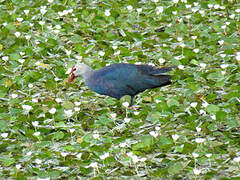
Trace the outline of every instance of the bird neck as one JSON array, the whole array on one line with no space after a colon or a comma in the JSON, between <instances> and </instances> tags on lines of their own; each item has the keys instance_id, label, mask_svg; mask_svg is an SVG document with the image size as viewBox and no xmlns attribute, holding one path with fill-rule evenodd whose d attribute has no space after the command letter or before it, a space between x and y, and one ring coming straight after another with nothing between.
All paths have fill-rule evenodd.
<instances>
[{"instance_id":1,"label":"bird neck","mask_svg":"<svg viewBox=\"0 0 240 180\"><path fill-rule=\"evenodd\" d=\"M94 70L89 67L88 66L86 70L82 75L82 77L84 81L88 81L87 80L91 75L92 74L94 73Z\"/></svg>"}]
</instances>

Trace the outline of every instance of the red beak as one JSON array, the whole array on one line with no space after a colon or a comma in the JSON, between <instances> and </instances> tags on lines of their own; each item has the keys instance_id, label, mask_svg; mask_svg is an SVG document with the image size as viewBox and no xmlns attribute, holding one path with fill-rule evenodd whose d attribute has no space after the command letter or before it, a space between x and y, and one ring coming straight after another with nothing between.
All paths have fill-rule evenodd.
<instances>
[{"instance_id":1,"label":"red beak","mask_svg":"<svg viewBox=\"0 0 240 180\"><path fill-rule=\"evenodd\" d=\"M73 81L76 76L75 75L73 72L73 70L75 67L75 65L73 65L70 75L68 78L68 81L69 83Z\"/></svg>"},{"instance_id":2,"label":"red beak","mask_svg":"<svg viewBox=\"0 0 240 180\"><path fill-rule=\"evenodd\" d=\"M71 83L73 81L76 76L75 76L72 72L68 78L68 82Z\"/></svg>"}]
</instances>

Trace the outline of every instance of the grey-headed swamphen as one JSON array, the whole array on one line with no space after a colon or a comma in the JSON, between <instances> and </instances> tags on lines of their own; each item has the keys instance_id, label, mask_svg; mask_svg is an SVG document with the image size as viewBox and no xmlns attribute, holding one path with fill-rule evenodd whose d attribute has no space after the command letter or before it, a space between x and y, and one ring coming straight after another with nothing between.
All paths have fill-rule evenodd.
<instances>
[{"instance_id":1,"label":"grey-headed swamphen","mask_svg":"<svg viewBox=\"0 0 240 180\"><path fill-rule=\"evenodd\" d=\"M152 66L148 65L140 65L121 63L117 63L105 67L99 70L94 70L88 66L84 64L78 64L73 66L69 77L67 82L72 82L75 77L82 76L85 83L90 89L100 94L109 96L115 98L119 100L122 97L126 95L131 95L131 101L130 106L134 105L133 104L133 100L135 95L146 90L146 89L150 89L160 87L171 84L171 76L163 74L171 70L175 67L170 67L156 68Z\"/></svg>"}]
</instances>

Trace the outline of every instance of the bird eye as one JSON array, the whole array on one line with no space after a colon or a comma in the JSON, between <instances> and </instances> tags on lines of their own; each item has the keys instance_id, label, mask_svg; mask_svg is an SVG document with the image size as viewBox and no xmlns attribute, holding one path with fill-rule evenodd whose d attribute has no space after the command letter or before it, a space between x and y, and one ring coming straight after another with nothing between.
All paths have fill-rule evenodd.
<instances>
[{"instance_id":1,"label":"bird eye","mask_svg":"<svg viewBox=\"0 0 240 180\"><path fill-rule=\"evenodd\" d=\"M76 71L76 68L74 68L73 71Z\"/></svg>"}]
</instances>

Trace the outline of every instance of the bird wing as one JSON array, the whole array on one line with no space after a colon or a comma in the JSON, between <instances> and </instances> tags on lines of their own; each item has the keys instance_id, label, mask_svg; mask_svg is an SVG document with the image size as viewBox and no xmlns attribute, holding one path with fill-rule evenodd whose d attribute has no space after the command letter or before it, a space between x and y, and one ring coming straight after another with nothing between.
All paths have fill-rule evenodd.
<instances>
[{"instance_id":1,"label":"bird wing","mask_svg":"<svg viewBox=\"0 0 240 180\"><path fill-rule=\"evenodd\" d=\"M158 75L166 72L172 70L167 68L161 69L154 68L151 66L145 65L123 64L114 64L109 66L108 66L99 70L94 73L93 77L91 77L91 83L89 83L89 87L94 91L100 94L107 95L119 99L124 95L128 95L133 96L147 89L158 87L165 85L170 84L171 76L167 75Z\"/></svg>"}]
</instances>

